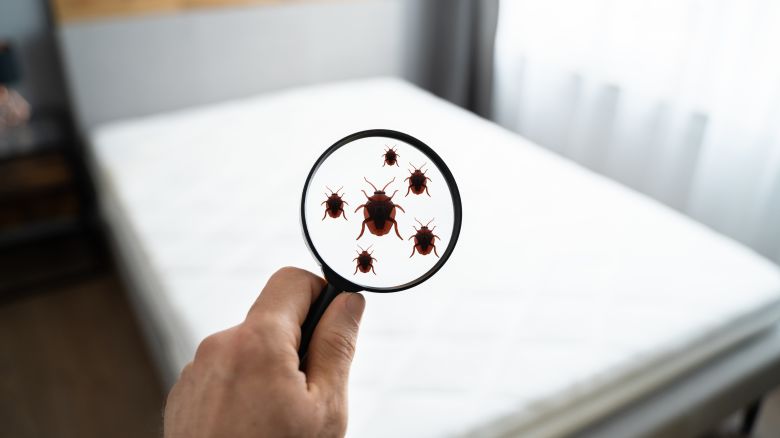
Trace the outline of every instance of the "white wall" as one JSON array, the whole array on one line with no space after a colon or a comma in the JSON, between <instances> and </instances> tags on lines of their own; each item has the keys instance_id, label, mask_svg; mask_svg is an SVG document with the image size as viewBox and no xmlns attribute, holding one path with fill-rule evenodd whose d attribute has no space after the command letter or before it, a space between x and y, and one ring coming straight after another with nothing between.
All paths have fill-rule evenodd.
<instances>
[{"instance_id":1,"label":"white wall","mask_svg":"<svg viewBox=\"0 0 780 438\"><path fill-rule=\"evenodd\" d=\"M116 19L66 25L58 31L66 72L78 119L86 127L111 120L212 102L285 87L326 81L382 75L403 77L417 83L427 80L424 62L429 53L426 35L431 12L426 2L418 0L355 0L268 6L259 6L196 10L184 13Z\"/></svg>"}]
</instances>

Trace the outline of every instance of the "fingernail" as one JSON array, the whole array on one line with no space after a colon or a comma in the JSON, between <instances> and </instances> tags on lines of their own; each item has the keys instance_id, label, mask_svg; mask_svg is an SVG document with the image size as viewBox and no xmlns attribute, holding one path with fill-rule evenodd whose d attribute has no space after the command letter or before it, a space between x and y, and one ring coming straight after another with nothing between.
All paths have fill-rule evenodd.
<instances>
[{"instance_id":1,"label":"fingernail","mask_svg":"<svg viewBox=\"0 0 780 438\"><path fill-rule=\"evenodd\" d=\"M365 306L365 298L361 294L357 293L349 293L347 300L346 305L350 313L359 321L363 313Z\"/></svg>"}]
</instances>

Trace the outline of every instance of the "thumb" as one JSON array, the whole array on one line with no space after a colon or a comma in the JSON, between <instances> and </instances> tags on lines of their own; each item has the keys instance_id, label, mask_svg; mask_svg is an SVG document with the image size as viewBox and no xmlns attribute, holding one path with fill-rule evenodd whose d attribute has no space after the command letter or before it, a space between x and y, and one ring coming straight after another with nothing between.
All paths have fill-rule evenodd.
<instances>
[{"instance_id":1,"label":"thumb","mask_svg":"<svg viewBox=\"0 0 780 438\"><path fill-rule=\"evenodd\" d=\"M359 325L365 306L365 299L360 293L341 293L330 304L316 327L311 339L306 366L307 380L328 394L325 396L339 396L346 391L350 366L354 355Z\"/></svg>"}]
</instances>

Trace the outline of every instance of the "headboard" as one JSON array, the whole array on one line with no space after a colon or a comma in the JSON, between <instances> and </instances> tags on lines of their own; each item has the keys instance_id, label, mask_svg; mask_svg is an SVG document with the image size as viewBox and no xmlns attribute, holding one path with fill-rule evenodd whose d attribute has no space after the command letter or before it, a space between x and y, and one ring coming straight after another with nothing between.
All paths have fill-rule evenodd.
<instances>
[{"instance_id":1,"label":"headboard","mask_svg":"<svg viewBox=\"0 0 780 438\"><path fill-rule=\"evenodd\" d=\"M422 61L428 57L423 41L430 13L422 0L351 0L238 5L222 8L159 9L151 13L124 15L109 14L108 18L59 20L57 34L70 93L78 122L84 130L104 122L240 97L285 87L318 82L382 75L398 76L419 83L424 76ZM148 0L130 0L130 4L150 3Z\"/></svg>"}]
</instances>

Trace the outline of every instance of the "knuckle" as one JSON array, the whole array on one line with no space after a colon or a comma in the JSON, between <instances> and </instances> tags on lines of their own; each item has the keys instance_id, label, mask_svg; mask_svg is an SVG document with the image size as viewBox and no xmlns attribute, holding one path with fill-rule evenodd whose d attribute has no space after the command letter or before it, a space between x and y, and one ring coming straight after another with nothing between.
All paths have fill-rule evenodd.
<instances>
[{"instance_id":1,"label":"knuckle","mask_svg":"<svg viewBox=\"0 0 780 438\"><path fill-rule=\"evenodd\" d=\"M182 381L188 378L189 378L192 373L193 362L188 362L182 369L179 376L179 381Z\"/></svg>"},{"instance_id":2,"label":"knuckle","mask_svg":"<svg viewBox=\"0 0 780 438\"><path fill-rule=\"evenodd\" d=\"M276 332L272 330L263 330L261 326L250 326L243 324L237 327L235 331L231 336L226 347L227 352L226 356L238 365L263 363L266 368L273 368L279 360L275 360L282 357L285 351L285 344L284 340L275 335ZM264 358L277 358L273 361L261 360Z\"/></svg>"},{"instance_id":3,"label":"knuckle","mask_svg":"<svg viewBox=\"0 0 780 438\"><path fill-rule=\"evenodd\" d=\"M240 325L232 332L230 337L226 343L226 348L231 356L239 358L252 355L263 347L266 342L267 337L252 330L251 330L244 325Z\"/></svg>"},{"instance_id":4,"label":"knuckle","mask_svg":"<svg viewBox=\"0 0 780 438\"><path fill-rule=\"evenodd\" d=\"M313 273L303 269L291 266L285 266L276 271L272 276L272 279L276 280L280 280L288 282L291 281L309 281L312 279L319 279L321 278L314 274Z\"/></svg>"},{"instance_id":5,"label":"knuckle","mask_svg":"<svg viewBox=\"0 0 780 438\"><path fill-rule=\"evenodd\" d=\"M214 354L222 347L223 343L223 333L216 333L204 338L198 346L195 355L196 360L202 360L207 358Z\"/></svg>"},{"instance_id":6,"label":"knuckle","mask_svg":"<svg viewBox=\"0 0 780 438\"><path fill-rule=\"evenodd\" d=\"M276 271L273 275L273 277L288 278L296 276L300 276L302 274L307 272L299 268L291 266L285 266Z\"/></svg>"},{"instance_id":7,"label":"knuckle","mask_svg":"<svg viewBox=\"0 0 780 438\"><path fill-rule=\"evenodd\" d=\"M206 337L199 345L196 351L195 358L195 362L206 360L210 360L216 357L222 358L242 355L251 349L263 344L264 340L267 336L255 330L251 330L244 324L240 324L227 330Z\"/></svg>"}]
</instances>

